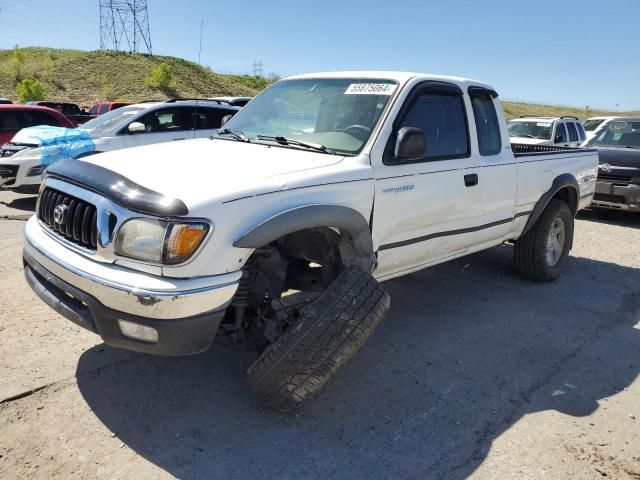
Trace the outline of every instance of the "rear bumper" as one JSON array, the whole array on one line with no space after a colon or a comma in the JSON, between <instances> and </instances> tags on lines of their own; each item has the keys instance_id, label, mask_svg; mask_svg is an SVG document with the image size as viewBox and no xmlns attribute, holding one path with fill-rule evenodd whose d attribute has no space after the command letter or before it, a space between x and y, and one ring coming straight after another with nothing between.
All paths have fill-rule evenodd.
<instances>
[{"instance_id":1,"label":"rear bumper","mask_svg":"<svg viewBox=\"0 0 640 480\"><path fill-rule=\"evenodd\" d=\"M194 287L194 279L172 279L134 272L109 264L98 264L68 250L43 232L36 219L32 218L26 225L23 257L25 276L32 289L42 300L63 316L82 327L99 334L106 343L117 347L159 355L184 355L206 350L212 342L226 309L236 291L240 274L230 274L197 279L198 283L206 282L207 286ZM157 333L157 342L146 342L125 336L121 331L119 319L155 329ZM66 254L73 262L60 260Z\"/></svg>"},{"instance_id":2,"label":"rear bumper","mask_svg":"<svg viewBox=\"0 0 640 480\"><path fill-rule=\"evenodd\" d=\"M640 212L640 185L633 184L623 185L605 181L597 181L594 198L592 204L593 207L603 208L635 212Z\"/></svg>"}]
</instances>

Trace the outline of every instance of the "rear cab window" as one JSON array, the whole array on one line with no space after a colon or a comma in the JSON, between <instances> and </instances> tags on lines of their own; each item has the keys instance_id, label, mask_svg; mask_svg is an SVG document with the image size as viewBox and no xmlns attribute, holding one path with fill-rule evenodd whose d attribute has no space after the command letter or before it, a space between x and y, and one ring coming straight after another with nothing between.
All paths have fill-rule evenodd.
<instances>
[{"instance_id":1,"label":"rear cab window","mask_svg":"<svg viewBox=\"0 0 640 480\"><path fill-rule=\"evenodd\" d=\"M499 122L492 94L485 89L470 87L469 92L477 132L479 151L481 155L486 156L500 154L502 142Z\"/></svg>"}]
</instances>

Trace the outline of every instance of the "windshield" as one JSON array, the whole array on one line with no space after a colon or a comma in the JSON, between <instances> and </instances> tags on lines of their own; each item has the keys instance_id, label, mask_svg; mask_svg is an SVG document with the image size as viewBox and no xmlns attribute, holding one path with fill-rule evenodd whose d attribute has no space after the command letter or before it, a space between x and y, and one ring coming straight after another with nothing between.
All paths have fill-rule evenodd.
<instances>
[{"instance_id":1,"label":"windshield","mask_svg":"<svg viewBox=\"0 0 640 480\"><path fill-rule=\"evenodd\" d=\"M587 144L590 146L603 146L640 149L640 120L635 121L615 121L605 126L599 134Z\"/></svg>"},{"instance_id":2,"label":"windshield","mask_svg":"<svg viewBox=\"0 0 640 480\"><path fill-rule=\"evenodd\" d=\"M509 137L521 137L545 140L551 140L551 129L552 123L548 122L537 122L533 121L529 122L522 122L519 121L515 122L510 122L508 125Z\"/></svg>"},{"instance_id":3,"label":"windshield","mask_svg":"<svg viewBox=\"0 0 640 480\"><path fill-rule=\"evenodd\" d=\"M596 130L598 126L602 124L605 120L606 119L589 119L584 122L584 127L586 131L592 131Z\"/></svg>"},{"instance_id":4,"label":"windshield","mask_svg":"<svg viewBox=\"0 0 640 480\"><path fill-rule=\"evenodd\" d=\"M136 106L131 106L129 107L123 107L104 114L89 121L83 124L80 128L84 130L92 130L95 132L105 132L119 125L127 122L131 120L132 116L144 110L144 107Z\"/></svg>"},{"instance_id":5,"label":"windshield","mask_svg":"<svg viewBox=\"0 0 640 480\"><path fill-rule=\"evenodd\" d=\"M252 142L269 142L264 137L282 137L294 141L286 145L294 147L293 142L306 142L326 147L327 153L356 154L361 150L373 131L397 86L395 82L388 80L354 79L313 79L287 80L276 83L250 102L227 123L223 128L237 132L241 132Z\"/></svg>"}]
</instances>

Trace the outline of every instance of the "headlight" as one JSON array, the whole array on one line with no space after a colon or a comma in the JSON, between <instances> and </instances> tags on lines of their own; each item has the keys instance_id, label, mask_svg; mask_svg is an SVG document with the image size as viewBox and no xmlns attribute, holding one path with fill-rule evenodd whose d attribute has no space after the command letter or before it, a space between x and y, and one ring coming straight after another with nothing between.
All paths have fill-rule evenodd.
<instances>
[{"instance_id":1,"label":"headlight","mask_svg":"<svg viewBox=\"0 0 640 480\"><path fill-rule=\"evenodd\" d=\"M182 263L192 256L202 243L208 232L209 224L196 222L192 223L167 222L153 219L133 219L125 222L118 231L115 242L115 253L122 256L153 263L172 265Z\"/></svg>"}]
</instances>

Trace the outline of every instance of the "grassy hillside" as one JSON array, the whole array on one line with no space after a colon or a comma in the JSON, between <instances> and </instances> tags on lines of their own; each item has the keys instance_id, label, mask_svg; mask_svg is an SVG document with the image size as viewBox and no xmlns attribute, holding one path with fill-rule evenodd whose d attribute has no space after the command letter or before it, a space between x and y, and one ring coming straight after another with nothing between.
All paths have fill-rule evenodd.
<instances>
[{"instance_id":1,"label":"grassy hillside","mask_svg":"<svg viewBox=\"0 0 640 480\"><path fill-rule=\"evenodd\" d=\"M138 101L165 98L169 96L194 97L200 98L217 95L254 95L268 85L269 80L246 75L225 75L217 74L206 68L185 60L173 57L120 53L108 51L92 51L62 50L43 48L24 48L25 58L20 77L40 80L45 85L47 99L72 101L86 107L96 101L109 100ZM0 50L0 95L16 100L15 87L16 83L15 72L11 64L12 50ZM146 85L145 80L151 73L152 69L163 61L173 68L175 87L167 94Z\"/></svg>"},{"instance_id":2,"label":"grassy hillside","mask_svg":"<svg viewBox=\"0 0 640 480\"><path fill-rule=\"evenodd\" d=\"M246 75L227 75L217 74L192 62L173 57L120 53L109 51L95 51L63 50L43 48L27 48L22 50L26 56L20 74L21 78L32 78L45 84L47 99L64 100L87 106L96 101L117 100L133 102L151 99L159 99L174 96L202 98L217 95L254 95L269 84L269 80ZM502 102L508 119L524 115L558 116L571 115L584 119L590 116L613 114L613 112L576 108L508 102ZM0 50L0 95L16 99L15 88L16 84L15 71L11 64L12 50ZM154 67L163 62L169 64L173 69L175 88L167 92L149 87L145 81Z\"/></svg>"},{"instance_id":3,"label":"grassy hillside","mask_svg":"<svg viewBox=\"0 0 640 480\"><path fill-rule=\"evenodd\" d=\"M595 116L624 115L629 115L640 116L640 112L615 112L603 110L570 107L508 102L504 101L502 103L505 114L510 119L525 115L558 117L563 116L575 116L584 121L587 118Z\"/></svg>"}]
</instances>

